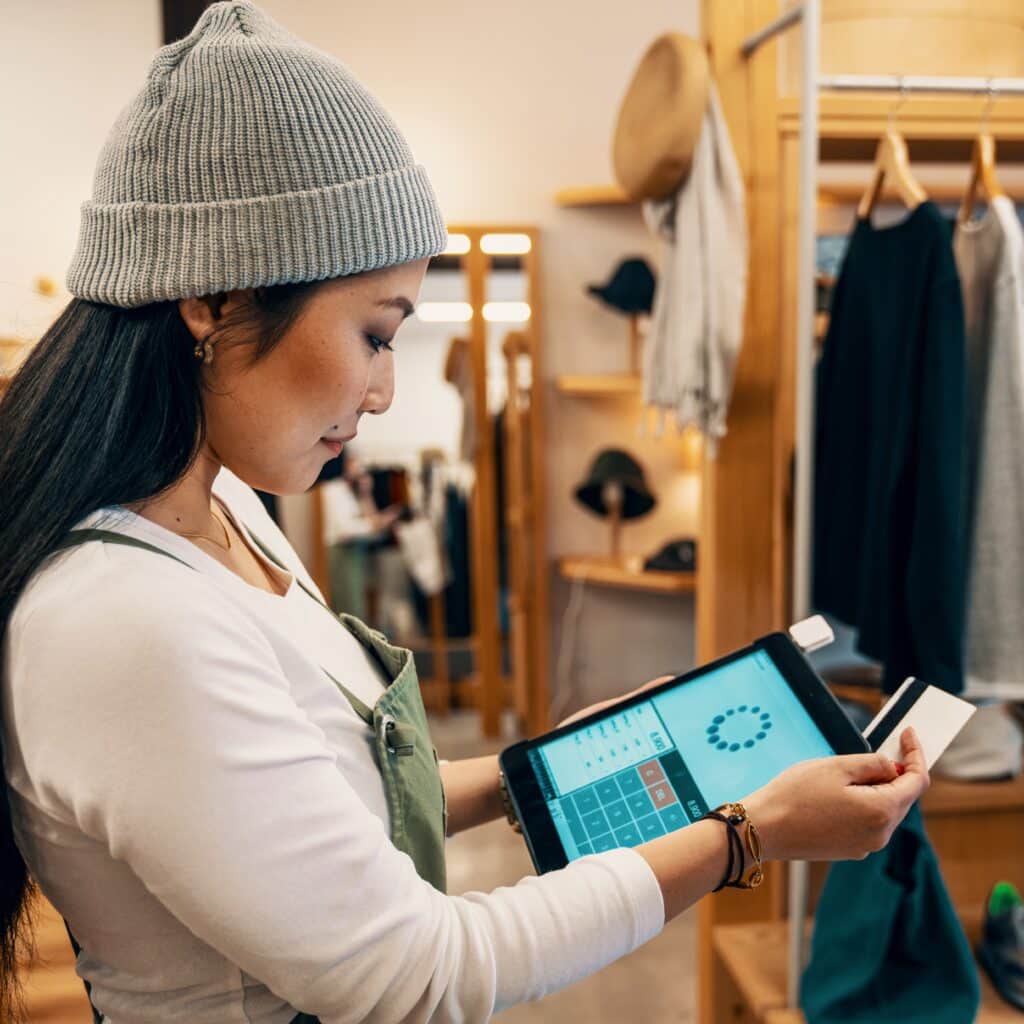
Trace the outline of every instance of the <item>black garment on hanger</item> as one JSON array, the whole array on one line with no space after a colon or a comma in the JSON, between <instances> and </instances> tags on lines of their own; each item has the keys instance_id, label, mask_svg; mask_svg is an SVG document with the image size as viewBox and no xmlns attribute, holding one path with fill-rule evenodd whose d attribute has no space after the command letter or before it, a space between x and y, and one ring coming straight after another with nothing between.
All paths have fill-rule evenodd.
<instances>
[{"instance_id":1,"label":"black garment on hanger","mask_svg":"<svg viewBox=\"0 0 1024 1024\"><path fill-rule=\"evenodd\" d=\"M858 629L858 649L885 664L884 688L891 693L911 674L953 693L962 690L965 574L964 494L965 394L965 342L962 297L952 251L950 226L933 203L923 202L897 225L881 229L858 220L836 286L831 320L817 374L813 596L815 606Z\"/></svg>"}]
</instances>

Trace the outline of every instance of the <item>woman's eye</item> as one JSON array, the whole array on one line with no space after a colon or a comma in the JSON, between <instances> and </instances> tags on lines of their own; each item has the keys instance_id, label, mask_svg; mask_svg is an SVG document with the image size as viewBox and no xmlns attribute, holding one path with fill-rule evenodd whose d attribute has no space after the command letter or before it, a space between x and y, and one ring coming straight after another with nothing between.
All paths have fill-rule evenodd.
<instances>
[{"instance_id":1,"label":"woman's eye","mask_svg":"<svg viewBox=\"0 0 1024 1024\"><path fill-rule=\"evenodd\" d=\"M376 352L382 350L393 351L391 341L383 339L371 334L366 334L365 336L372 349Z\"/></svg>"}]
</instances>

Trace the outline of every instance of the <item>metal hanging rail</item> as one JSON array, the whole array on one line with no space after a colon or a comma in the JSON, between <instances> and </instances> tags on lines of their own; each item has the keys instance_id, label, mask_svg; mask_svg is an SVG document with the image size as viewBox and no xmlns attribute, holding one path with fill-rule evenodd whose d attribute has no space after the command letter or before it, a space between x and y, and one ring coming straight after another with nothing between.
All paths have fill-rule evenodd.
<instances>
[{"instance_id":1,"label":"metal hanging rail","mask_svg":"<svg viewBox=\"0 0 1024 1024\"><path fill-rule=\"evenodd\" d=\"M741 46L741 52L745 58L749 58L760 46L796 23L803 17L803 7L798 5L790 9L775 19L763 28L746 39Z\"/></svg>"},{"instance_id":2,"label":"metal hanging rail","mask_svg":"<svg viewBox=\"0 0 1024 1024\"><path fill-rule=\"evenodd\" d=\"M1024 96L1024 78L998 78L930 76L868 75L821 75L816 78L818 91L860 91L905 93L922 92L941 94L968 94L987 95L992 97L1011 95Z\"/></svg>"}]
</instances>

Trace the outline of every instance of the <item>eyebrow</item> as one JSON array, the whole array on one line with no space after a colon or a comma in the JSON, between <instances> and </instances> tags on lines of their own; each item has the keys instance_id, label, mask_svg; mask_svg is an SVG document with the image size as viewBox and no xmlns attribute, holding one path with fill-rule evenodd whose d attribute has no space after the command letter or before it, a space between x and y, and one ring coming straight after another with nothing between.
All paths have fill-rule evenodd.
<instances>
[{"instance_id":1,"label":"eyebrow","mask_svg":"<svg viewBox=\"0 0 1024 1024\"><path fill-rule=\"evenodd\" d=\"M403 313L403 319L407 318L413 314L415 310L413 305L405 296L396 296L390 298L379 300L377 305L391 308L399 308Z\"/></svg>"}]
</instances>

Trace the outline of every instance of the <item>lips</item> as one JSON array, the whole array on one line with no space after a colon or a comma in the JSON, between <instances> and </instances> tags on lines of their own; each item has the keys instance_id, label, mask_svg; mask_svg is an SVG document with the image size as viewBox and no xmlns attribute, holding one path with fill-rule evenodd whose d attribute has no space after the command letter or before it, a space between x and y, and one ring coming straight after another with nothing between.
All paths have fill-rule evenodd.
<instances>
[{"instance_id":1,"label":"lips","mask_svg":"<svg viewBox=\"0 0 1024 1024\"><path fill-rule=\"evenodd\" d=\"M332 457L336 457L340 454L345 443L353 439L356 435L354 434L343 437L330 438L326 436L321 438L320 441L326 448L332 452Z\"/></svg>"}]
</instances>

